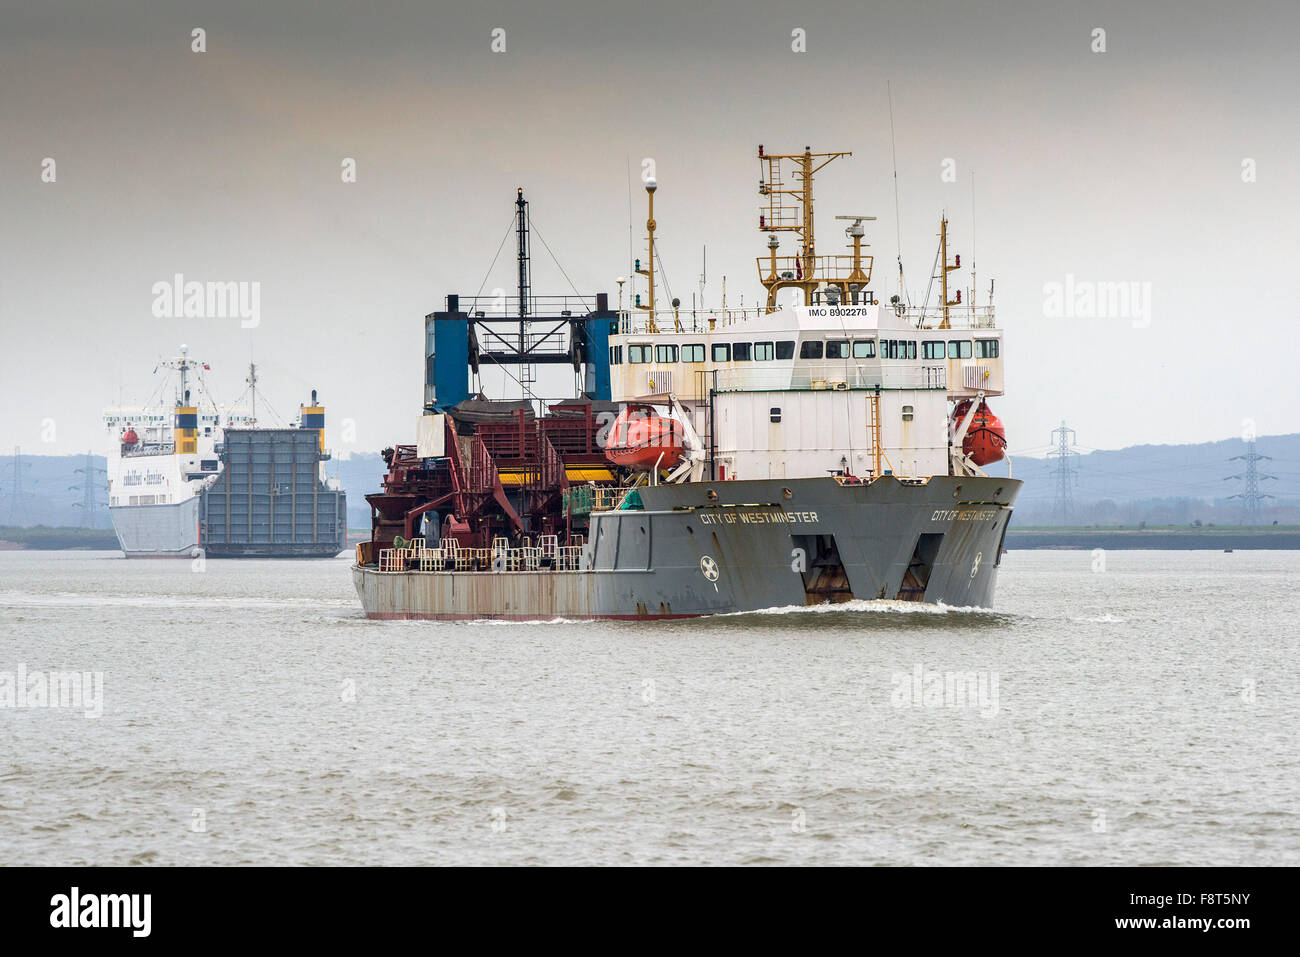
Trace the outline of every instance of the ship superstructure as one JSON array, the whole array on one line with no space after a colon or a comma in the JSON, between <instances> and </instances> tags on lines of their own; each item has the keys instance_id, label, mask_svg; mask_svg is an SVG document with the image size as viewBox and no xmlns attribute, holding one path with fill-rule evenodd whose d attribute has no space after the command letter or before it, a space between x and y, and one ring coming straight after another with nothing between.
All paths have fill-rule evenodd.
<instances>
[{"instance_id":1,"label":"ship superstructure","mask_svg":"<svg viewBox=\"0 0 1300 957\"><path fill-rule=\"evenodd\" d=\"M321 464L329 458L323 442L324 410L315 400L300 410L299 421L289 428L258 428L255 403L248 409L221 410L210 398L202 375L210 366L191 358L183 345L178 356L157 366L175 373L175 397L169 408L164 398L137 408L110 408L103 417L109 435L108 470L109 509L121 547L126 557L331 557L343 550L346 533L345 495L336 481L324 478ZM256 388L256 369L250 366L250 387Z\"/></svg>"},{"instance_id":2,"label":"ship superstructure","mask_svg":"<svg viewBox=\"0 0 1300 957\"><path fill-rule=\"evenodd\" d=\"M419 443L392 450L383 492L367 496L375 517L372 541L359 546L354 576L366 613L379 617L674 617L857 598L921 600L958 605L988 605L1018 481L987 476L982 467L1005 456L1005 436L987 401L1004 391L1003 340L990 302L977 308L948 284L961 259L948 255L946 218L939 223L939 304L916 307L874 296L864 215L846 215L846 252L823 255L814 244L813 177L820 168L847 153L766 154L760 146L760 228L767 236L767 253L756 260L766 300L754 309L688 310L656 300L655 180L647 180L646 260L634 264L647 292L612 310L603 295L586 312L541 316L527 284L526 218L520 213L520 296L504 309L449 295L445 311L428 316L429 369ZM574 400L503 405L472 396L473 376L485 357L523 367L544 361L571 362L582 393ZM794 236L794 253L779 256L781 233Z\"/></svg>"}]
</instances>

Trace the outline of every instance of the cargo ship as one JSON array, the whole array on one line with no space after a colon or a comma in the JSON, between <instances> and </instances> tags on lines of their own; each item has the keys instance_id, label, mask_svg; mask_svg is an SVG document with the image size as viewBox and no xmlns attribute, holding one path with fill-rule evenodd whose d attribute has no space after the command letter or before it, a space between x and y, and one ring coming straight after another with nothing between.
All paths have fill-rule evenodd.
<instances>
[{"instance_id":1,"label":"cargo ship","mask_svg":"<svg viewBox=\"0 0 1300 957\"><path fill-rule=\"evenodd\" d=\"M344 549L346 532L346 496L337 481L324 478L323 464L330 456L324 445L324 410L313 391L310 405L301 406L297 422L282 428L259 428L256 413L256 366L250 366L249 386L253 394L247 411L223 411L207 394L203 373L211 367L189 357L187 347L181 346L180 355L157 366L175 374L175 397L171 406L153 402L134 409L111 408L103 416L111 440L107 459L109 510L121 549L127 557L334 557ZM161 395L169 384L164 380L155 394Z\"/></svg>"},{"instance_id":2,"label":"cargo ship","mask_svg":"<svg viewBox=\"0 0 1300 957\"><path fill-rule=\"evenodd\" d=\"M947 217L939 223L935 304L876 299L864 215L845 215L846 252L823 254L816 248L812 182L818 170L848 153L768 153L760 146L760 231L767 235L767 254L756 258L764 295L758 307L685 308L658 299L654 178L646 179L646 259L633 264L644 290L611 309L608 297L537 297L531 290L530 219L521 189L515 199L519 294L487 298L447 295L445 308L426 316L426 386L413 442L386 449L383 488L366 496L372 512L372 539L358 544L351 574L366 616L384 619L668 619L863 600L924 602L963 607L991 607L1019 480L988 474L985 467L1006 458L1006 432L987 401L1004 393L1003 338L990 300L978 307L949 284L961 258L949 255ZM537 369L571 367L575 396L541 399ZM518 400L488 399L478 387L484 368L503 370L521 388ZM778 256L782 233L793 235L794 253Z\"/></svg>"}]
</instances>

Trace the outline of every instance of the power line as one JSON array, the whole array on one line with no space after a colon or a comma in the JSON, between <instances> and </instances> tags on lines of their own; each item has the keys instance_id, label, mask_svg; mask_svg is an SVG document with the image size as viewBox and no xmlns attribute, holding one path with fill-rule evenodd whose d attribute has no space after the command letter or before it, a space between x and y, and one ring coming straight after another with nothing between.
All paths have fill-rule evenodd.
<instances>
[{"instance_id":1,"label":"power line","mask_svg":"<svg viewBox=\"0 0 1300 957\"><path fill-rule=\"evenodd\" d=\"M20 446L15 446L13 457L10 467L12 471L8 524L12 527L16 527L18 523L18 512L20 503L24 497L22 478L24 470L31 468L31 463L23 463Z\"/></svg>"},{"instance_id":2,"label":"power line","mask_svg":"<svg viewBox=\"0 0 1300 957\"><path fill-rule=\"evenodd\" d=\"M1260 513L1262 500L1275 497L1260 490L1259 483L1266 480L1276 480L1276 476L1258 473L1257 463L1262 460L1271 460L1270 456L1257 453L1255 440L1251 439L1247 444L1247 453L1232 457L1229 461L1243 460L1247 463L1245 475L1237 474L1224 478L1223 481L1244 480L1245 484L1243 491L1227 497L1230 499L1239 498L1243 500L1243 525L1261 525Z\"/></svg>"},{"instance_id":3,"label":"power line","mask_svg":"<svg viewBox=\"0 0 1300 957\"><path fill-rule=\"evenodd\" d=\"M88 451L85 457L85 466L73 471L83 476L81 484L70 486L68 490L78 490L82 492L81 502L74 503L73 508L81 508L80 524L84 529L95 526L94 516L97 508L108 504L98 496L101 488L95 478L97 474L107 475L106 469L95 467L92 453Z\"/></svg>"},{"instance_id":4,"label":"power line","mask_svg":"<svg viewBox=\"0 0 1300 957\"><path fill-rule=\"evenodd\" d=\"M1063 419L1061 425L1051 432L1053 447L1052 451L1048 452L1048 458L1056 458L1056 464L1053 471L1056 479L1053 513L1060 517L1060 524L1067 525L1072 523L1074 512L1072 496L1073 487L1078 479L1075 463L1079 453L1073 448L1076 436L1075 430L1068 428Z\"/></svg>"}]
</instances>

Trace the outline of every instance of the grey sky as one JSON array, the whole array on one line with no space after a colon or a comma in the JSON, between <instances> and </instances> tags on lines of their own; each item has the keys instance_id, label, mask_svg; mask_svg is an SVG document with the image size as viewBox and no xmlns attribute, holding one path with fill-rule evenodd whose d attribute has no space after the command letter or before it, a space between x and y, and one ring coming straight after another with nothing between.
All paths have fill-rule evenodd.
<instances>
[{"instance_id":1,"label":"grey sky","mask_svg":"<svg viewBox=\"0 0 1300 957\"><path fill-rule=\"evenodd\" d=\"M871 212L876 293L895 292L895 225L886 80L893 82L904 264L913 295L925 295L940 210L947 208L963 265L976 261L981 299L991 277L1007 339L1009 395L995 403L1014 450L1042 446L1063 417L1089 448L1233 437L1250 417L1261 434L1296 431L1294 268L1300 254L1300 130L1294 45L1300 14L1294 3L1061 4L661 3L450 4L3 2L0 17L0 447L55 454L102 447L99 413L119 396L144 398L155 362L182 342L210 365L218 398L238 395L251 351L263 371L263 391L283 414L318 387L331 417L332 446L342 417L356 419L355 452L411 439L421 393L422 318L449 292L474 293L509 223L515 186L525 187L539 231L581 291L610 291L628 268L628 164L657 160L659 244L674 294L689 302L708 243L710 302L726 274L729 304L756 295L758 142L780 151L853 149L818 179L819 251L842 241L833 214ZM154 319L152 285L179 272L192 280L261 282L261 325L244 331L235 319ZM1045 317L1044 283L1077 280L1151 283L1151 321ZM539 243L535 251L535 292L570 291ZM487 286L511 286L508 248ZM639 192L632 208L639 254L645 203ZM190 52L192 28L207 29L207 53ZM357 159L358 182L341 183L342 158ZM807 30L807 54L790 52L793 28ZM506 29L507 53L490 52L492 28ZM56 159L57 183L40 182L43 157ZM1105 28L1107 53L1091 52L1092 28ZM956 160L957 182L940 180L945 158ZM1245 158L1256 161L1257 182L1241 181ZM41 442L44 419L54 419L56 442Z\"/></svg>"}]
</instances>

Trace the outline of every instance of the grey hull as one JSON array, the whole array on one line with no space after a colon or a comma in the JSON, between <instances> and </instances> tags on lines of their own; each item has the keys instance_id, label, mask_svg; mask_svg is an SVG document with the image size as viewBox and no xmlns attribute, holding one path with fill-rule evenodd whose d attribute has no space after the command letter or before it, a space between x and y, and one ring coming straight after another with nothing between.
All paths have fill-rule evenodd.
<instances>
[{"instance_id":1,"label":"grey hull","mask_svg":"<svg viewBox=\"0 0 1300 957\"><path fill-rule=\"evenodd\" d=\"M199 498L195 497L183 502L174 504L110 507L110 513L121 549L127 557L190 557L198 547L199 521Z\"/></svg>"},{"instance_id":2,"label":"grey hull","mask_svg":"<svg viewBox=\"0 0 1300 957\"><path fill-rule=\"evenodd\" d=\"M366 615L373 618L424 619L678 618L857 599L906 599L957 606L989 607L993 599L1003 539L1021 483L1012 479L943 477L912 484L885 477L868 485L842 485L833 478L736 482L706 482L641 489L644 509L593 513L583 572L380 572L373 566L353 566L354 583ZM819 567L829 548L834 568Z\"/></svg>"}]
</instances>

